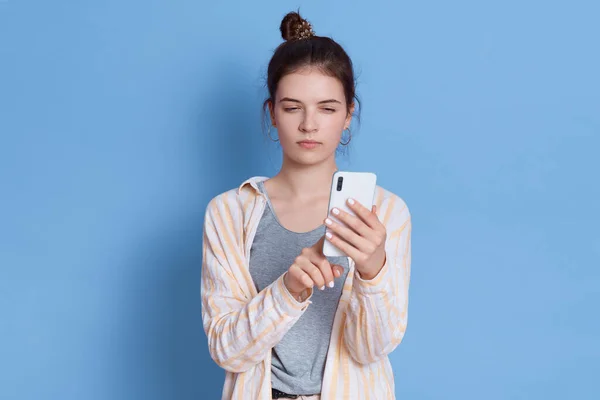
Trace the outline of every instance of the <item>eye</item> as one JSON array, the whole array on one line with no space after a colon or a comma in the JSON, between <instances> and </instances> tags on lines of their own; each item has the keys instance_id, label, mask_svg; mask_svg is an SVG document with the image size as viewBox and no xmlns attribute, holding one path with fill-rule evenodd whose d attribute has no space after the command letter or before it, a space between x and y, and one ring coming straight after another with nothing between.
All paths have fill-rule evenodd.
<instances>
[{"instance_id":1,"label":"eye","mask_svg":"<svg viewBox=\"0 0 600 400\"><path fill-rule=\"evenodd\" d=\"M292 112L297 110L300 108L296 107L288 107L284 108L284 111L288 112Z\"/></svg>"},{"instance_id":2,"label":"eye","mask_svg":"<svg viewBox=\"0 0 600 400\"><path fill-rule=\"evenodd\" d=\"M333 113L337 110L333 108L323 108L324 111L328 113Z\"/></svg>"}]
</instances>

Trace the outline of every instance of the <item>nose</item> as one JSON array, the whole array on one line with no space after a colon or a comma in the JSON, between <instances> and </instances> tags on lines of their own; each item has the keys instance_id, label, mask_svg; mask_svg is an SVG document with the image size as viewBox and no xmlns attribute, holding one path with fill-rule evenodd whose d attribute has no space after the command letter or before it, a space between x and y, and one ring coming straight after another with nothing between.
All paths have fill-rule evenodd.
<instances>
[{"instance_id":1,"label":"nose","mask_svg":"<svg viewBox=\"0 0 600 400\"><path fill-rule=\"evenodd\" d=\"M316 117L314 111L305 110L307 111L304 113L304 117L301 122L299 128L300 131L304 133L309 133L316 132L318 129L318 125L316 119Z\"/></svg>"}]
</instances>

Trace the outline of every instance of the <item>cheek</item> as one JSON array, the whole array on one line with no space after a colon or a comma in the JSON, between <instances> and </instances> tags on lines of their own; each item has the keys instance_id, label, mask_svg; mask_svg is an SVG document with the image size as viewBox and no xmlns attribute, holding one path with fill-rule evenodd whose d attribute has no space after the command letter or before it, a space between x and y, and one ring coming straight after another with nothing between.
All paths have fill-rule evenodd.
<instances>
[{"instance_id":1,"label":"cheek","mask_svg":"<svg viewBox=\"0 0 600 400\"><path fill-rule=\"evenodd\" d=\"M320 125L320 128L323 132L329 134L327 135L339 136L341 135L345 124L345 115L342 113L335 113L337 114L328 115L324 116Z\"/></svg>"},{"instance_id":2,"label":"cheek","mask_svg":"<svg viewBox=\"0 0 600 400\"><path fill-rule=\"evenodd\" d=\"M294 114L283 112L275 112L275 119L280 137L284 138L290 136L297 134L299 126L301 122L299 114Z\"/></svg>"}]
</instances>

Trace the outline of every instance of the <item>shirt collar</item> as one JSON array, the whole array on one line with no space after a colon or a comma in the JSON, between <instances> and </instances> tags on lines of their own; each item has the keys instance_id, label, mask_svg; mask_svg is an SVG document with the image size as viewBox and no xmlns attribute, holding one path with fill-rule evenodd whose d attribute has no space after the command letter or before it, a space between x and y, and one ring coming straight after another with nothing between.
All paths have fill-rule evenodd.
<instances>
[{"instance_id":1,"label":"shirt collar","mask_svg":"<svg viewBox=\"0 0 600 400\"><path fill-rule=\"evenodd\" d=\"M260 193L260 189L258 187L258 182L264 181L270 178L262 176L255 176L246 180L239 186L237 190L237 194L239 195L242 190L243 190L245 186L249 186L253 188L257 193Z\"/></svg>"}]
</instances>

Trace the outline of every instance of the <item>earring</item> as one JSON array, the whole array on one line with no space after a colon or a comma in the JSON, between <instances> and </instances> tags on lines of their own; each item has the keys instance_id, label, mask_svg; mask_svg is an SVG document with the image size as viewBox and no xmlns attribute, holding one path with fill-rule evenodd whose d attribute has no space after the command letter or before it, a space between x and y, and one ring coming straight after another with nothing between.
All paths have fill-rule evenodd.
<instances>
[{"instance_id":1,"label":"earring","mask_svg":"<svg viewBox=\"0 0 600 400\"><path fill-rule=\"evenodd\" d=\"M347 141L347 142L343 143L345 142L340 142L341 145L344 146L348 145L350 142L352 138L350 129L349 128L345 128L347 129L344 129L344 131L348 130L349 137Z\"/></svg>"},{"instance_id":2,"label":"earring","mask_svg":"<svg viewBox=\"0 0 600 400\"><path fill-rule=\"evenodd\" d=\"M271 136L271 126L272 128L271 124L268 129L268 130L267 134L270 140L274 142L278 142L279 140L279 138L275 139L274 140Z\"/></svg>"}]
</instances>

